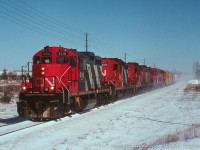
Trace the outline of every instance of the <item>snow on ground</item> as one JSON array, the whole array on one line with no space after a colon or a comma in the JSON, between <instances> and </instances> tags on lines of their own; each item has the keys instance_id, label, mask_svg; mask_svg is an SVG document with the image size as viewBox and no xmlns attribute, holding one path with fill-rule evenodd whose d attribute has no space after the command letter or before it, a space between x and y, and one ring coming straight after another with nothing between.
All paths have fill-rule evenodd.
<instances>
[{"instance_id":1,"label":"snow on ground","mask_svg":"<svg viewBox=\"0 0 200 150\"><path fill-rule=\"evenodd\" d=\"M18 116L17 111L16 103L5 104L1 103L0 104L0 127L2 123L1 120L2 119L13 118Z\"/></svg>"},{"instance_id":2,"label":"snow on ground","mask_svg":"<svg viewBox=\"0 0 200 150\"><path fill-rule=\"evenodd\" d=\"M184 93L184 89L187 83L186 81L184 82L180 82L174 85L153 91L137 96L123 100L82 113L73 115L72 116L52 121L27 129L16 132L8 135L0 136L0 149L5 150L16 149L14 150L31 149L49 149L53 150L80 149L127 149L142 148L142 145L148 145L169 134L173 134L178 130L183 130L194 124L200 124L200 93ZM199 142L199 139L193 139L197 141L191 140L191 143ZM190 141L186 141L190 144ZM159 150L159 147L155 148Z\"/></svg>"},{"instance_id":3,"label":"snow on ground","mask_svg":"<svg viewBox=\"0 0 200 150\"><path fill-rule=\"evenodd\" d=\"M0 103L0 126L4 125L5 123L4 124L2 120L14 118L18 117L17 108L16 102L18 101L18 93L14 92L16 93L12 96L14 97L12 98L10 103L9 104L5 103ZM1 96L1 92L0 94Z\"/></svg>"}]
</instances>

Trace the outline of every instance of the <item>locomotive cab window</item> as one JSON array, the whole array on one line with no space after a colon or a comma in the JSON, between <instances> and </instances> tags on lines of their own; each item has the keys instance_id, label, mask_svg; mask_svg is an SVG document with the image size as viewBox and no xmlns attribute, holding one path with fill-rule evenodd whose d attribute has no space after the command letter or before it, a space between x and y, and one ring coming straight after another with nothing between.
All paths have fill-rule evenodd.
<instances>
[{"instance_id":1,"label":"locomotive cab window","mask_svg":"<svg viewBox=\"0 0 200 150\"><path fill-rule=\"evenodd\" d=\"M33 63L36 64L40 64L40 57L39 56L35 56L33 59Z\"/></svg>"},{"instance_id":2,"label":"locomotive cab window","mask_svg":"<svg viewBox=\"0 0 200 150\"><path fill-rule=\"evenodd\" d=\"M115 64L113 66L113 71L117 71L118 70L118 66L119 65Z\"/></svg>"},{"instance_id":3,"label":"locomotive cab window","mask_svg":"<svg viewBox=\"0 0 200 150\"><path fill-rule=\"evenodd\" d=\"M86 60L84 59L80 59L79 63L80 67L80 70L86 70Z\"/></svg>"},{"instance_id":4,"label":"locomotive cab window","mask_svg":"<svg viewBox=\"0 0 200 150\"><path fill-rule=\"evenodd\" d=\"M52 59L49 57L43 57L42 59L42 63L45 64L51 64L52 63Z\"/></svg>"},{"instance_id":5,"label":"locomotive cab window","mask_svg":"<svg viewBox=\"0 0 200 150\"><path fill-rule=\"evenodd\" d=\"M68 62L68 58L66 57L57 57L56 59L56 63L59 64L67 64Z\"/></svg>"},{"instance_id":6,"label":"locomotive cab window","mask_svg":"<svg viewBox=\"0 0 200 150\"><path fill-rule=\"evenodd\" d=\"M138 68L136 66L135 70L135 73L138 73Z\"/></svg>"},{"instance_id":7,"label":"locomotive cab window","mask_svg":"<svg viewBox=\"0 0 200 150\"><path fill-rule=\"evenodd\" d=\"M102 65L101 59L98 60L97 58L95 61L96 65Z\"/></svg>"},{"instance_id":8,"label":"locomotive cab window","mask_svg":"<svg viewBox=\"0 0 200 150\"><path fill-rule=\"evenodd\" d=\"M76 67L77 66L76 57L74 56L70 56L70 66L72 67Z\"/></svg>"}]
</instances>

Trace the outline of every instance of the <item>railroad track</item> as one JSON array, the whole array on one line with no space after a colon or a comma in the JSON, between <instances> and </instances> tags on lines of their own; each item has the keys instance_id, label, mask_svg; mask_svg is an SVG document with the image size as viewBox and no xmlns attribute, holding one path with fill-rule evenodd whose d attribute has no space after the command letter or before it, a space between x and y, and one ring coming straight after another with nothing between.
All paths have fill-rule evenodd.
<instances>
[{"instance_id":1,"label":"railroad track","mask_svg":"<svg viewBox=\"0 0 200 150\"><path fill-rule=\"evenodd\" d=\"M29 120L29 118L24 118L17 116L16 117L3 119L0 119L0 128L2 126L15 124L18 123L23 122Z\"/></svg>"},{"instance_id":2,"label":"railroad track","mask_svg":"<svg viewBox=\"0 0 200 150\"><path fill-rule=\"evenodd\" d=\"M27 129L32 127L40 125L45 123L47 122L35 122L28 120L26 121L10 125L4 125L0 127L0 137L5 135L20 131L21 130Z\"/></svg>"}]
</instances>

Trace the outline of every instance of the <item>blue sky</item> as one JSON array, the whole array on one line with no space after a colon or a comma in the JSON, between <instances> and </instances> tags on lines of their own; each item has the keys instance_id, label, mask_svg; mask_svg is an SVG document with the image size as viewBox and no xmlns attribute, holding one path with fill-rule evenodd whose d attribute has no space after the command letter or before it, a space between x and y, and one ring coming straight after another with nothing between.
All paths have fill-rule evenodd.
<instances>
[{"instance_id":1,"label":"blue sky","mask_svg":"<svg viewBox=\"0 0 200 150\"><path fill-rule=\"evenodd\" d=\"M147 65L151 67L155 66L162 69L175 70L183 72L192 72L192 65L194 61L200 61L200 44L199 40L200 36L200 0L41 0L1 0L0 7L0 22L1 26L0 31L1 50L0 61L0 70L4 69L13 70L19 69L29 61L31 61L33 54L40 50L46 45L53 46L61 46L69 48L75 48L81 51L85 50L85 33L88 32L89 46L89 50L94 52L102 57L116 57L124 59L124 53L127 52L127 61L136 62L143 64L144 58Z\"/></svg>"}]
</instances>

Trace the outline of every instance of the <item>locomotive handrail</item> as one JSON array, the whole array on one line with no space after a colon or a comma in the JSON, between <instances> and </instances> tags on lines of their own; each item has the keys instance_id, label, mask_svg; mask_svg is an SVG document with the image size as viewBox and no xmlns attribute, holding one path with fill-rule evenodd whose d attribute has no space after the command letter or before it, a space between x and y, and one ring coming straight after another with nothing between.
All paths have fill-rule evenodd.
<instances>
[{"instance_id":1,"label":"locomotive handrail","mask_svg":"<svg viewBox=\"0 0 200 150\"><path fill-rule=\"evenodd\" d=\"M60 78L60 82L61 82L68 92L68 104L70 104L70 94L69 90L62 80L63 77L68 71L71 67L70 65L65 72L64 72ZM63 100L64 102L64 98L63 96ZM64 91L64 90L63 89L63 91Z\"/></svg>"},{"instance_id":2,"label":"locomotive handrail","mask_svg":"<svg viewBox=\"0 0 200 150\"><path fill-rule=\"evenodd\" d=\"M30 69L29 64L33 62L28 62L26 66L21 66L21 70L22 74L21 73L22 79L23 81L23 77L26 75L23 74L24 72L23 68L27 67L28 69L28 74L27 75L30 80L30 71L29 67Z\"/></svg>"},{"instance_id":3,"label":"locomotive handrail","mask_svg":"<svg viewBox=\"0 0 200 150\"><path fill-rule=\"evenodd\" d=\"M68 71L71 67L70 65L68 69L67 67L67 70L62 74L60 78L60 82L63 84L66 89L69 89L67 87L62 80L63 77Z\"/></svg>"},{"instance_id":4,"label":"locomotive handrail","mask_svg":"<svg viewBox=\"0 0 200 150\"><path fill-rule=\"evenodd\" d=\"M114 87L115 85L111 79L110 80L110 81L113 85Z\"/></svg>"}]
</instances>

